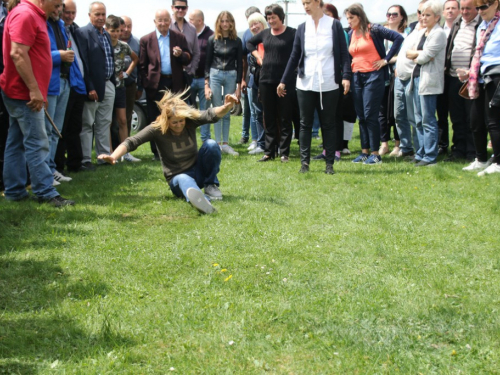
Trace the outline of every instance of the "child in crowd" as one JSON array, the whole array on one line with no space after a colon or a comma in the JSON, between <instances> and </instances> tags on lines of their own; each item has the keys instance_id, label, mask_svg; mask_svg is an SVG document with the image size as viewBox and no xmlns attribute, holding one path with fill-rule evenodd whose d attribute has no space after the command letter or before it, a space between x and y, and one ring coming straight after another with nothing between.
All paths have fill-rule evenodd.
<instances>
[{"instance_id":1,"label":"child in crowd","mask_svg":"<svg viewBox=\"0 0 500 375\"><path fill-rule=\"evenodd\" d=\"M115 91L115 97L114 108L116 120L119 125L119 131L120 141L123 142L128 136L128 130L126 118L126 90L124 81L132 72L136 66L139 60L135 52L134 53L128 44L119 40L121 31L120 28L120 18L113 15L107 16L106 25L106 31L109 33L114 54L115 64L115 73L117 85ZM123 157L124 160L132 162L138 162L141 160L134 157L127 152ZM127 70L124 71L126 56L130 56L132 62Z\"/></svg>"}]
</instances>

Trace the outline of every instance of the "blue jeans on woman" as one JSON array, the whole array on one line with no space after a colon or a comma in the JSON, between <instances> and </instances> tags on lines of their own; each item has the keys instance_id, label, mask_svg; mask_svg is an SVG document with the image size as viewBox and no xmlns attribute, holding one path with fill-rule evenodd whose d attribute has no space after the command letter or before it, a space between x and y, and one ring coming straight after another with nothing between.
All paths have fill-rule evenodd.
<instances>
[{"instance_id":1,"label":"blue jeans on woman","mask_svg":"<svg viewBox=\"0 0 500 375\"><path fill-rule=\"evenodd\" d=\"M400 148L403 153L410 153L419 149L418 138L415 125L414 109L412 96L407 93L407 89L411 82L411 79L406 80L402 80L397 77L396 76L394 86L394 115L397 129L400 139Z\"/></svg>"},{"instance_id":2,"label":"blue jeans on woman","mask_svg":"<svg viewBox=\"0 0 500 375\"><path fill-rule=\"evenodd\" d=\"M253 120L251 123L252 140L257 141L257 146L263 149L265 148L265 136L263 122L263 109L262 105L259 101L258 96L258 88L251 87L253 88L248 89L247 92L249 100L251 115Z\"/></svg>"},{"instance_id":3,"label":"blue jeans on woman","mask_svg":"<svg viewBox=\"0 0 500 375\"><path fill-rule=\"evenodd\" d=\"M70 93L70 89L69 80L61 78L60 81L60 91L59 95L51 95L47 97L48 101L48 106L47 111L60 133L62 133L65 117L66 109ZM48 164L53 174L56 168L55 157L59 140L59 136L56 131L50 123L50 122L46 117L45 122L50 146L50 150Z\"/></svg>"},{"instance_id":4,"label":"blue jeans on woman","mask_svg":"<svg viewBox=\"0 0 500 375\"><path fill-rule=\"evenodd\" d=\"M383 95L385 88L384 70L382 70L365 73L357 72L353 74L353 93L354 103L359 122L361 145L361 149L371 149L372 152L378 152L380 145L380 125L378 119L380 107L383 99Z\"/></svg>"},{"instance_id":5,"label":"blue jeans on woman","mask_svg":"<svg viewBox=\"0 0 500 375\"><path fill-rule=\"evenodd\" d=\"M222 106L224 102L223 94L233 94L236 89L236 77L237 73L236 70L230 70L226 71L212 68L210 70L210 88L212 92L212 102L214 107ZM214 125L215 140L220 144L221 142L228 143L229 139L230 119L230 111Z\"/></svg>"},{"instance_id":6,"label":"blue jeans on woman","mask_svg":"<svg viewBox=\"0 0 500 375\"><path fill-rule=\"evenodd\" d=\"M34 112L27 105L28 101L12 99L8 97L2 92L3 99L10 116L10 124L4 157L4 169L3 174L5 189L5 196L7 200L19 200L25 198L28 194L25 187L27 179L26 163L28 165L33 193L40 199L49 200L59 195L52 185L54 177L47 163L49 152L49 143L45 125L45 116L44 111Z\"/></svg>"},{"instance_id":7,"label":"blue jeans on woman","mask_svg":"<svg viewBox=\"0 0 500 375\"><path fill-rule=\"evenodd\" d=\"M173 177L169 184L170 189L174 195L180 198L185 197L187 202L189 200L186 195L188 188L193 188L200 190L208 185L215 185L219 186L217 175L219 173L221 161L221 151L219 145L213 140L209 139L204 142L202 146L198 151L197 163L192 167L184 172Z\"/></svg>"},{"instance_id":8,"label":"blue jeans on woman","mask_svg":"<svg viewBox=\"0 0 500 375\"><path fill-rule=\"evenodd\" d=\"M435 163L438 155L438 149L439 129L436 115L437 95L419 95L419 83L420 77L413 78L413 97L414 111L416 126L416 130L420 148L419 146L415 156L415 160L431 163Z\"/></svg>"}]
</instances>

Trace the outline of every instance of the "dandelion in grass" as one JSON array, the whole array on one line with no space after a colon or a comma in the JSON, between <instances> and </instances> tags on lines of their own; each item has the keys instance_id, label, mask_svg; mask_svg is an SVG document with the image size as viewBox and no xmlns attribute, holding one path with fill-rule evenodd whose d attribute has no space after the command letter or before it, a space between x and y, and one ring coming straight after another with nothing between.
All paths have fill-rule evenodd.
<instances>
[{"instance_id":1,"label":"dandelion in grass","mask_svg":"<svg viewBox=\"0 0 500 375\"><path fill-rule=\"evenodd\" d=\"M224 278L224 282L226 282L230 280L232 278L232 274L230 275L225 279Z\"/></svg>"},{"instance_id":2,"label":"dandelion in grass","mask_svg":"<svg viewBox=\"0 0 500 375\"><path fill-rule=\"evenodd\" d=\"M213 263L213 267L217 267L220 265L217 263Z\"/></svg>"},{"instance_id":3,"label":"dandelion in grass","mask_svg":"<svg viewBox=\"0 0 500 375\"><path fill-rule=\"evenodd\" d=\"M221 273L227 272L227 269L221 269L220 272Z\"/></svg>"}]
</instances>

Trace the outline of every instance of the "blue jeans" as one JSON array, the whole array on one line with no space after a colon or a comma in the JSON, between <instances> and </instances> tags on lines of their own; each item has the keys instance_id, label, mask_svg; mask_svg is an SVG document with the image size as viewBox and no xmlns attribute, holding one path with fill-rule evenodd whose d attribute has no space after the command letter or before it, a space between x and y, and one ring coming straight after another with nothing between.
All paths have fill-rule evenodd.
<instances>
[{"instance_id":1,"label":"blue jeans","mask_svg":"<svg viewBox=\"0 0 500 375\"><path fill-rule=\"evenodd\" d=\"M312 137L315 138L319 136L319 131L321 126L319 118L318 112L316 109L314 112L314 116L312 128Z\"/></svg>"},{"instance_id":2,"label":"blue jeans","mask_svg":"<svg viewBox=\"0 0 500 375\"><path fill-rule=\"evenodd\" d=\"M251 111L250 106L250 100L249 98L251 89L247 87L247 92L245 95L242 91L241 98L241 102L243 111L242 116L242 138L249 139L250 137L250 129L254 130L256 125L251 123L255 121L253 120ZM252 138L254 141L256 136L252 130Z\"/></svg>"},{"instance_id":3,"label":"blue jeans","mask_svg":"<svg viewBox=\"0 0 500 375\"><path fill-rule=\"evenodd\" d=\"M194 78L191 86L191 96L192 102L194 105L195 101L197 95L199 102L199 110L206 110L210 106L210 102L206 100L205 95L205 77L199 78ZM205 124L200 127L201 140L204 141L211 138L210 128L212 124Z\"/></svg>"},{"instance_id":4,"label":"blue jeans","mask_svg":"<svg viewBox=\"0 0 500 375\"><path fill-rule=\"evenodd\" d=\"M436 162L438 154L438 149L439 129L436 117L436 113L437 95L419 95L419 77L413 79L413 102L415 110L415 114L416 130L420 147L418 149L414 158L419 161L432 162L430 163Z\"/></svg>"},{"instance_id":5,"label":"blue jeans","mask_svg":"<svg viewBox=\"0 0 500 375\"><path fill-rule=\"evenodd\" d=\"M235 93L236 87L236 70L229 70L227 71L210 68L210 88L212 92L212 101L214 108L223 105L224 100L223 95ZM228 143L229 139L230 119L230 111L224 117L214 124L215 140L220 144L221 142Z\"/></svg>"},{"instance_id":6,"label":"blue jeans","mask_svg":"<svg viewBox=\"0 0 500 375\"><path fill-rule=\"evenodd\" d=\"M412 95L406 92L411 81L411 79L405 80L400 80L396 76L394 86L394 114L396 125L400 140L400 147L403 153L413 152L419 149L418 139L415 124L413 101Z\"/></svg>"},{"instance_id":7,"label":"blue jeans","mask_svg":"<svg viewBox=\"0 0 500 375\"><path fill-rule=\"evenodd\" d=\"M384 70L382 70L365 73L358 72L353 74L353 93L354 103L359 122L361 145L362 149L371 149L372 152L378 152L380 144L380 125L378 119L379 112L383 97L385 86Z\"/></svg>"},{"instance_id":8,"label":"blue jeans","mask_svg":"<svg viewBox=\"0 0 500 375\"><path fill-rule=\"evenodd\" d=\"M4 169L3 174L5 189L5 196L7 200L20 200L28 195L25 187L27 180L26 164L28 165L33 193L39 198L47 200L59 195L52 185L54 179L51 171L47 163L49 152L49 143L45 125L45 115L43 110L36 112L27 107L27 101L11 99L2 92L4 103L10 116L10 124L4 157Z\"/></svg>"},{"instance_id":9,"label":"blue jeans","mask_svg":"<svg viewBox=\"0 0 500 375\"><path fill-rule=\"evenodd\" d=\"M214 184L219 186L217 175L220 169L221 159L221 151L219 145L213 140L209 139L203 143L202 147L198 150L198 156L196 164L188 170L173 177L173 178L169 183L169 187L174 195L181 198L184 197L188 200L186 193L189 188L199 189L205 186Z\"/></svg>"},{"instance_id":10,"label":"blue jeans","mask_svg":"<svg viewBox=\"0 0 500 375\"><path fill-rule=\"evenodd\" d=\"M265 135L263 123L263 110L262 105L259 101L258 96L258 88L250 88L247 92L249 101L252 120L250 121L252 136L252 140L257 141L257 145L263 149L265 148Z\"/></svg>"},{"instance_id":11,"label":"blue jeans","mask_svg":"<svg viewBox=\"0 0 500 375\"><path fill-rule=\"evenodd\" d=\"M61 78L60 81L60 93L61 94L47 97L48 101L48 106L47 111L60 133L62 133L64 122L66 109L70 92L69 80ZM59 137L57 133L47 118L45 120L48 137L49 138L50 150L48 164L53 174L56 168L55 159Z\"/></svg>"}]
</instances>

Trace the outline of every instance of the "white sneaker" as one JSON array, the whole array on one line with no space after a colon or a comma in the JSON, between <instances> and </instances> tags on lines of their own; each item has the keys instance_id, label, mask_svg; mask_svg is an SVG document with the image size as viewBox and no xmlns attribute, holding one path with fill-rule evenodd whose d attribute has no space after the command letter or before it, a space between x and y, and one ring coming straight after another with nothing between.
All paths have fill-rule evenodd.
<instances>
[{"instance_id":1,"label":"white sneaker","mask_svg":"<svg viewBox=\"0 0 500 375\"><path fill-rule=\"evenodd\" d=\"M342 154L346 155L350 155L351 153L349 149L348 148L344 148L342 151Z\"/></svg>"},{"instance_id":2,"label":"white sneaker","mask_svg":"<svg viewBox=\"0 0 500 375\"><path fill-rule=\"evenodd\" d=\"M247 149L248 151L252 151L253 150L257 147L257 143L256 141L252 141Z\"/></svg>"},{"instance_id":3,"label":"white sneaker","mask_svg":"<svg viewBox=\"0 0 500 375\"><path fill-rule=\"evenodd\" d=\"M59 182L54 179L52 185L52 186L56 186L60 185L60 182Z\"/></svg>"},{"instance_id":4,"label":"white sneaker","mask_svg":"<svg viewBox=\"0 0 500 375\"><path fill-rule=\"evenodd\" d=\"M231 155L235 156L239 156L239 153L235 151L234 150L232 147L227 144L225 144L221 146L221 149L222 153L230 154Z\"/></svg>"},{"instance_id":5,"label":"white sneaker","mask_svg":"<svg viewBox=\"0 0 500 375\"><path fill-rule=\"evenodd\" d=\"M493 163L481 172L478 173L478 176L484 176L487 174L500 173L500 165L497 163Z\"/></svg>"},{"instance_id":6,"label":"white sneaker","mask_svg":"<svg viewBox=\"0 0 500 375\"><path fill-rule=\"evenodd\" d=\"M193 188L188 188L186 192L187 197L192 205L199 211L206 214L210 214L216 211L212 205L205 197L205 196L201 190Z\"/></svg>"},{"instance_id":7,"label":"white sneaker","mask_svg":"<svg viewBox=\"0 0 500 375\"><path fill-rule=\"evenodd\" d=\"M72 180L73 179L69 177L64 175L56 170L53 174L54 180L60 183L61 182L68 182Z\"/></svg>"},{"instance_id":8,"label":"white sneaker","mask_svg":"<svg viewBox=\"0 0 500 375\"><path fill-rule=\"evenodd\" d=\"M139 159L133 156L129 153L126 153L123 157L122 156L123 160L130 162L139 162L142 160L140 159Z\"/></svg>"},{"instance_id":9,"label":"white sneaker","mask_svg":"<svg viewBox=\"0 0 500 375\"><path fill-rule=\"evenodd\" d=\"M249 152L250 155L253 155L257 154L265 152L263 151L265 150L258 146L257 147Z\"/></svg>"},{"instance_id":10,"label":"white sneaker","mask_svg":"<svg viewBox=\"0 0 500 375\"><path fill-rule=\"evenodd\" d=\"M483 170L488 167L491 163L492 162L480 162L476 157L474 161L468 166L461 169L464 171L474 171Z\"/></svg>"}]
</instances>

